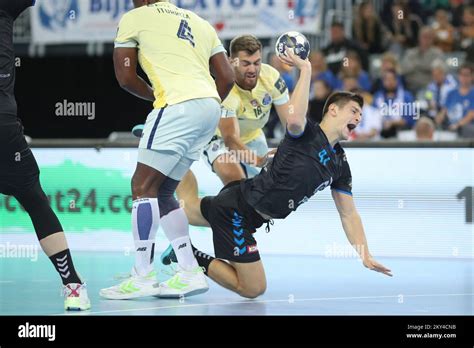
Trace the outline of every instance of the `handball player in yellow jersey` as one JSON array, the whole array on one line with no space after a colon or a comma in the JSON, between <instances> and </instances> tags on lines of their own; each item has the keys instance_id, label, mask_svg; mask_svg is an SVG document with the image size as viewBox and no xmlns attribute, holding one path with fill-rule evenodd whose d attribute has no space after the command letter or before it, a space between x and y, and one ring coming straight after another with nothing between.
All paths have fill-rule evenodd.
<instances>
[{"instance_id":1,"label":"handball player in yellow jersey","mask_svg":"<svg viewBox=\"0 0 474 348\"><path fill-rule=\"evenodd\" d=\"M175 189L193 162L199 158L201 149L211 140L221 116L220 102L227 97L234 84L234 72L215 30L209 23L192 12L177 7L166 1L134 0L135 8L122 17L115 42L114 59L115 73L120 86L135 96L154 102L154 109L147 117L138 151L138 163L131 182L133 199L132 218L132 228L135 242L136 260L130 277L118 285L100 291L101 296L110 299L127 299L160 294L165 297L177 297L195 295L209 290L207 281L192 252L186 215L174 197ZM160 224L177 255L179 270L175 276L164 283L156 284L156 273L153 268L154 240ZM136 70L138 62L149 79L151 86L138 76Z\"/></svg>"}]
</instances>

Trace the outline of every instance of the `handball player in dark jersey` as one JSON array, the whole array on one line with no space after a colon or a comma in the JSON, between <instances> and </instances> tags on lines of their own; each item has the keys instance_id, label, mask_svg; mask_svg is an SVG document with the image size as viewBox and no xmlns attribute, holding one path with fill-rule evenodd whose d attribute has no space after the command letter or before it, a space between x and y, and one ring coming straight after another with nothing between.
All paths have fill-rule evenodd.
<instances>
[{"instance_id":1,"label":"handball player in dark jersey","mask_svg":"<svg viewBox=\"0 0 474 348\"><path fill-rule=\"evenodd\" d=\"M56 215L50 207L48 199L42 189L39 179L39 169L35 159L25 139L21 122L17 117L17 105L14 95L15 73L15 58L13 42L13 24L17 17L27 8L34 5L35 0L0 0L0 193L14 196L29 215L31 219L42 248L52 262L62 280L65 300L64 306L66 310L85 310L90 308L90 303L85 285L76 272L62 227ZM2 221L0 217L0 234L2 231Z\"/></svg>"},{"instance_id":2,"label":"handball player in dark jersey","mask_svg":"<svg viewBox=\"0 0 474 348\"><path fill-rule=\"evenodd\" d=\"M361 258L364 266L392 277L391 271L374 260L369 251L361 219L355 207L352 196L352 181L350 168L345 153L338 141L348 139L354 128L361 122L363 102L362 96L346 92L336 92L327 99L323 112L323 118L320 125L306 121L311 74L311 66L308 60L302 60L287 49L287 57L280 57L285 63L296 66L300 71L300 77L291 98L290 105L290 117L287 121L287 130L284 140L279 144L274 160L254 178L230 183L222 189L217 196L205 197L201 200L200 206L193 207L193 213L200 212L212 227L215 258L200 251L193 247L199 265L203 267L209 277L224 287L248 298L254 298L264 293L266 289L266 281L264 269L253 233L266 222L268 228L273 219L284 219L317 192L330 187L346 236ZM175 256L169 248L162 256L162 263L167 264L175 261ZM291 231L293 238L297 238L297 231Z\"/></svg>"}]
</instances>

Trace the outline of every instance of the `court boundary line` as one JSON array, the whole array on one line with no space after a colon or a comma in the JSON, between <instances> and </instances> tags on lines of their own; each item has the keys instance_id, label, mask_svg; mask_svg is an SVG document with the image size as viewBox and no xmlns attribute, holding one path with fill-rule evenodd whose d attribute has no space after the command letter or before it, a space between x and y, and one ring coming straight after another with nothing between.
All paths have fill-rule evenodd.
<instances>
[{"instance_id":1,"label":"court boundary line","mask_svg":"<svg viewBox=\"0 0 474 348\"><path fill-rule=\"evenodd\" d=\"M239 304L273 303L284 302L290 304L298 302L319 301L355 300L364 299L398 298L401 296L404 298L419 297L437 297L460 296L474 296L474 293L461 293L459 294L421 294L407 295L403 294L393 295L367 296L344 297L312 298L307 298L299 299L295 298L291 299L269 300L246 300L208 303L188 304L183 304L168 306L156 306L152 307L128 309L99 311L81 312L82 315L88 314L91 315L97 314L129 312L138 311L136 312L142 311L180 308L188 308L210 306L232 305ZM50 314L53 316L66 316L77 315L78 313L62 313L58 314ZM125 301L123 300L109 300L103 299L103 301ZM170 299L164 299L167 301ZM180 315L186 315L185 313Z\"/></svg>"}]
</instances>

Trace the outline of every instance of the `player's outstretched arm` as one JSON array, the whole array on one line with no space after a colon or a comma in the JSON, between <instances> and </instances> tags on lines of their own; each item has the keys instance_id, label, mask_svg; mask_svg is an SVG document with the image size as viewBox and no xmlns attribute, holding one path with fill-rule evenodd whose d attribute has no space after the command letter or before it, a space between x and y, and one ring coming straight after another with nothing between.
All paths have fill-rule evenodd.
<instances>
[{"instance_id":1,"label":"player's outstretched arm","mask_svg":"<svg viewBox=\"0 0 474 348\"><path fill-rule=\"evenodd\" d=\"M117 80L122 88L134 95L145 100L154 101L155 99L152 87L137 75L137 67L138 57L137 48L122 47L114 48L114 57L113 55L115 73Z\"/></svg>"},{"instance_id":2,"label":"player's outstretched arm","mask_svg":"<svg viewBox=\"0 0 474 348\"><path fill-rule=\"evenodd\" d=\"M364 266L370 269L387 275L392 276L391 270L376 262L370 254L362 222L354 203L352 196L332 189L332 195L339 213L344 230L349 241L358 253L363 261Z\"/></svg>"},{"instance_id":3,"label":"player's outstretched arm","mask_svg":"<svg viewBox=\"0 0 474 348\"><path fill-rule=\"evenodd\" d=\"M290 49L286 49L286 56L279 56L280 59L286 64L297 67L300 71L300 76L288 104L288 108L282 107L277 108L277 111L281 119L286 119L287 123L287 128L290 134L294 135L298 135L302 133L306 124L306 116L308 108L309 94L311 79L311 65L308 59L303 60Z\"/></svg>"},{"instance_id":4,"label":"player's outstretched arm","mask_svg":"<svg viewBox=\"0 0 474 348\"><path fill-rule=\"evenodd\" d=\"M235 74L226 54L223 52L213 55L210 59L210 68L211 74L215 77L215 81L218 93L222 101L227 97L234 85L235 78Z\"/></svg>"}]
</instances>

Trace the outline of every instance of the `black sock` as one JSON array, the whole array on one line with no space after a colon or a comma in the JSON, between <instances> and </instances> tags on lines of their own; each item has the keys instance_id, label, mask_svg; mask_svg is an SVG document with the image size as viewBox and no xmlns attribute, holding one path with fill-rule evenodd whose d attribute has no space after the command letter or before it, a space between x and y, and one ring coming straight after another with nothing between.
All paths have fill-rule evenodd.
<instances>
[{"instance_id":1,"label":"black sock","mask_svg":"<svg viewBox=\"0 0 474 348\"><path fill-rule=\"evenodd\" d=\"M83 283L80 279L75 270L69 248L65 250L60 252L56 254L49 257L55 267L61 278L63 285L70 283Z\"/></svg>"},{"instance_id":2,"label":"black sock","mask_svg":"<svg viewBox=\"0 0 474 348\"><path fill-rule=\"evenodd\" d=\"M192 245L193 252L196 258L199 265L199 266L204 267L205 271L204 273L207 275L208 275L208 269L210 264L215 258L211 256L200 251Z\"/></svg>"}]
</instances>

